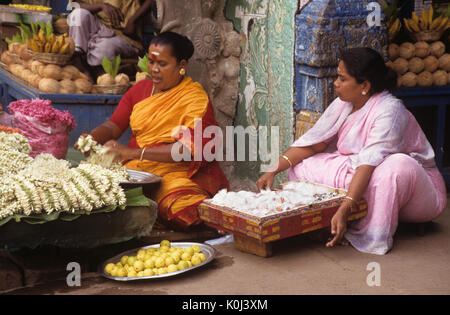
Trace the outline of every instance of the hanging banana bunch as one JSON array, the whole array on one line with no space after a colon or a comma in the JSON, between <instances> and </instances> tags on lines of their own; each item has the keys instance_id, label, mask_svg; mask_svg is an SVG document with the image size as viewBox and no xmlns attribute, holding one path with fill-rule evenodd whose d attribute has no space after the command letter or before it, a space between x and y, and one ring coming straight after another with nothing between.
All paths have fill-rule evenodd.
<instances>
[{"instance_id":1,"label":"hanging banana bunch","mask_svg":"<svg viewBox=\"0 0 450 315\"><path fill-rule=\"evenodd\" d=\"M39 22L38 24L31 23L32 35L27 41L27 45L29 49L35 52L44 53L48 53L65 54L70 53L70 40L68 34L60 35L56 36L53 32L53 28L50 22L44 24Z\"/></svg>"},{"instance_id":2,"label":"hanging banana bunch","mask_svg":"<svg viewBox=\"0 0 450 315\"><path fill-rule=\"evenodd\" d=\"M390 41L392 41L399 32L400 31L402 26L401 23L400 18L399 20L398 15L401 9L402 8L397 6L397 0L392 1L389 3L383 0L382 3L382 9L386 19L386 25L388 29L389 42Z\"/></svg>"},{"instance_id":3,"label":"hanging banana bunch","mask_svg":"<svg viewBox=\"0 0 450 315\"><path fill-rule=\"evenodd\" d=\"M450 27L450 21L448 16L443 13L436 18L433 18L434 14L433 6L432 8L431 4L428 9L422 8L421 12L419 17L414 11L412 14L411 18L409 19L404 18L403 20L405 27L408 31L412 33L416 33L422 31L444 31Z\"/></svg>"},{"instance_id":4,"label":"hanging banana bunch","mask_svg":"<svg viewBox=\"0 0 450 315\"><path fill-rule=\"evenodd\" d=\"M389 41L392 41L399 31L400 31L401 27L402 26L399 18L394 18L396 19L391 19L391 21L388 21L387 25L388 29Z\"/></svg>"}]
</instances>

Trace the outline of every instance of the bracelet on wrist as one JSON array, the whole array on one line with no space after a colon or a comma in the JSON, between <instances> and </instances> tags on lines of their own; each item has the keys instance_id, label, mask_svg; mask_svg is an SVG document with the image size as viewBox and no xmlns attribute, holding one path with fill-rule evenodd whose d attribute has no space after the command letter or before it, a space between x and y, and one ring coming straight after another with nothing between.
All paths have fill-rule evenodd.
<instances>
[{"instance_id":1,"label":"bracelet on wrist","mask_svg":"<svg viewBox=\"0 0 450 315\"><path fill-rule=\"evenodd\" d=\"M290 167L293 167L293 164L290 160L286 155L284 155L280 156L284 159L289 163Z\"/></svg>"},{"instance_id":2,"label":"bracelet on wrist","mask_svg":"<svg viewBox=\"0 0 450 315\"><path fill-rule=\"evenodd\" d=\"M352 203L351 204L352 209L353 207L357 207L357 205L358 205L356 200L355 199L351 197L346 195L347 196L342 197L345 199L343 200L348 200Z\"/></svg>"},{"instance_id":3,"label":"bracelet on wrist","mask_svg":"<svg viewBox=\"0 0 450 315\"><path fill-rule=\"evenodd\" d=\"M143 159L144 154L146 149L146 148L145 146L142 150L140 157L140 161L144 160Z\"/></svg>"}]
</instances>

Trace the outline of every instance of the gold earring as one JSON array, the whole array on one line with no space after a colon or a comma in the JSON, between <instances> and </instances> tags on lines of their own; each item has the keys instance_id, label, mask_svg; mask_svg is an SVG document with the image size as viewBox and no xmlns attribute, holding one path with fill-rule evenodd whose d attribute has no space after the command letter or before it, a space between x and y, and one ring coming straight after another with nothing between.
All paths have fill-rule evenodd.
<instances>
[{"instance_id":1,"label":"gold earring","mask_svg":"<svg viewBox=\"0 0 450 315\"><path fill-rule=\"evenodd\" d=\"M182 68L179 73L180 73L181 76L184 76L186 74L186 70L183 68Z\"/></svg>"}]
</instances>

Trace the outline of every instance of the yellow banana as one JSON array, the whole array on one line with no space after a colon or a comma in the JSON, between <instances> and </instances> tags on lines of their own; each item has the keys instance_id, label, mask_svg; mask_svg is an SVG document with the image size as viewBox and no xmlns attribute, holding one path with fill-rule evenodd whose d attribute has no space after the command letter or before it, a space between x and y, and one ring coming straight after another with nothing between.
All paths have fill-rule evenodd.
<instances>
[{"instance_id":1,"label":"yellow banana","mask_svg":"<svg viewBox=\"0 0 450 315\"><path fill-rule=\"evenodd\" d=\"M427 16L428 16L426 11L425 8L422 8L421 13L421 15L419 19L419 25L421 29L422 30L427 30L428 24Z\"/></svg>"},{"instance_id":2,"label":"yellow banana","mask_svg":"<svg viewBox=\"0 0 450 315\"><path fill-rule=\"evenodd\" d=\"M35 40L31 40L30 48L32 51L39 52L39 47L38 47L36 42Z\"/></svg>"},{"instance_id":3,"label":"yellow banana","mask_svg":"<svg viewBox=\"0 0 450 315\"><path fill-rule=\"evenodd\" d=\"M58 53L60 49L60 46L58 42L56 40L55 44L54 42L51 49L51 53Z\"/></svg>"},{"instance_id":4,"label":"yellow banana","mask_svg":"<svg viewBox=\"0 0 450 315\"><path fill-rule=\"evenodd\" d=\"M401 22L399 18L397 18L395 22L396 28L396 32L399 32L401 28L402 24L401 26Z\"/></svg>"},{"instance_id":5,"label":"yellow banana","mask_svg":"<svg viewBox=\"0 0 450 315\"><path fill-rule=\"evenodd\" d=\"M409 20L409 25L413 31L414 32L419 32L420 30L418 25L415 20Z\"/></svg>"},{"instance_id":6,"label":"yellow banana","mask_svg":"<svg viewBox=\"0 0 450 315\"><path fill-rule=\"evenodd\" d=\"M432 5L430 5L428 11L428 25L429 29L431 29L431 25L433 20L433 9Z\"/></svg>"},{"instance_id":7,"label":"yellow banana","mask_svg":"<svg viewBox=\"0 0 450 315\"><path fill-rule=\"evenodd\" d=\"M415 12L412 12L412 18L418 26L419 23L419 18Z\"/></svg>"},{"instance_id":8,"label":"yellow banana","mask_svg":"<svg viewBox=\"0 0 450 315\"><path fill-rule=\"evenodd\" d=\"M44 43L46 42L46 37L43 29L40 29L39 34L38 32L39 40Z\"/></svg>"},{"instance_id":9,"label":"yellow banana","mask_svg":"<svg viewBox=\"0 0 450 315\"><path fill-rule=\"evenodd\" d=\"M403 21L406 28L409 32L413 32L411 28L408 23L409 23L408 20L409 19L403 18Z\"/></svg>"},{"instance_id":10,"label":"yellow banana","mask_svg":"<svg viewBox=\"0 0 450 315\"><path fill-rule=\"evenodd\" d=\"M44 44L42 42L38 41L36 41L37 51L38 52L44 52Z\"/></svg>"},{"instance_id":11,"label":"yellow banana","mask_svg":"<svg viewBox=\"0 0 450 315\"><path fill-rule=\"evenodd\" d=\"M46 53L50 53L51 51L51 44L48 42L47 42L44 47L44 52Z\"/></svg>"},{"instance_id":12,"label":"yellow banana","mask_svg":"<svg viewBox=\"0 0 450 315\"><path fill-rule=\"evenodd\" d=\"M56 40L56 36L52 33L48 38L48 42L52 45L54 44Z\"/></svg>"},{"instance_id":13,"label":"yellow banana","mask_svg":"<svg viewBox=\"0 0 450 315\"><path fill-rule=\"evenodd\" d=\"M444 15L440 15L438 18L434 19L430 26L430 30L435 30L440 24L442 20L443 16Z\"/></svg>"},{"instance_id":14,"label":"yellow banana","mask_svg":"<svg viewBox=\"0 0 450 315\"><path fill-rule=\"evenodd\" d=\"M392 24L388 31L392 39L400 29L401 25L399 19L397 18Z\"/></svg>"},{"instance_id":15,"label":"yellow banana","mask_svg":"<svg viewBox=\"0 0 450 315\"><path fill-rule=\"evenodd\" d=\"M449 19L448 17L445 17L441 22L439 26L438 25L437 30L441 31L446 29L449 26L447 26Z\"/></svg>"},{"instance_id":16,"label":"yellow banana","mask_svg":"<svg viewBox=\"0 0 450 315\"><path fill-rule=\"evenodd\" d=\"M60 48L59 52L60 54L64 54L68 52L69 46L69 45L70 44L66 43Z\"/></svg>"}]
</instances>

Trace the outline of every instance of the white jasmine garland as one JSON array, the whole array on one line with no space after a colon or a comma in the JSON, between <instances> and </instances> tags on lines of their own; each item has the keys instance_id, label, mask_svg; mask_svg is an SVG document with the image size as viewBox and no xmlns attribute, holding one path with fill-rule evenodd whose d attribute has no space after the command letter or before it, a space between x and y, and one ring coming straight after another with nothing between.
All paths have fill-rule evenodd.
<instances>
[{"instance_id":1,"label":"white jasmine garland","mask_svg":"<svg viewBox=\"0 0 450 315\"><path fill-rule=\"evenodd\" d=\"M124 205L126 201L126 196L119 183L128 179L125 167L115 165L111 170L98 165L88 164L81 164L76 168L70 168L70 162L63 160L59 160L50 154L41 154L33 158L28 155L31 149L26 138L19 134L0 132L0 219L16 214L30 215L44 212L48 214L57 211L75 212L79 210L90 211L106 206Z\"/></svg>"}]
</instances>

